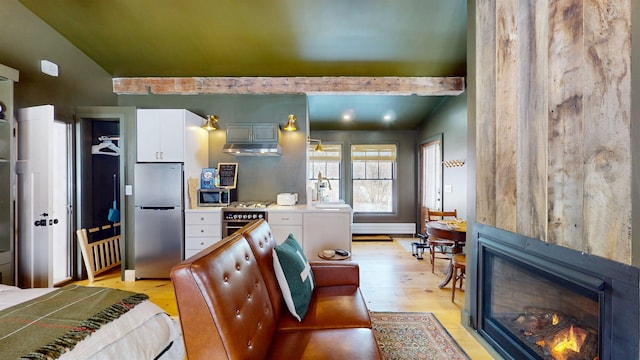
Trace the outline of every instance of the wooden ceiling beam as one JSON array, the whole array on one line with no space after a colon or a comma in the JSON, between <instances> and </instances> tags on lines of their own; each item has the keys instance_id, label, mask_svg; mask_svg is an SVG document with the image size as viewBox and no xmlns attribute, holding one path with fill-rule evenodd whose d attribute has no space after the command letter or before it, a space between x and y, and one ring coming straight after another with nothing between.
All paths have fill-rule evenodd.
<instances>
[{"instance_id":1,"label":"wooden ceiling beam","mask_svg":"<svg viewBox=\"0 0 640 360\"><path fill-rule=\"evenodd\" d=\"M172 95L176 94L189 95L228 94L296 94L319 95L397 95L438 96L453 96L461 94L465 89L464 77L130 77L130 78L113 78L113 92L119 95L138 95L153 94Z\"/></svg>"}]
</instances>

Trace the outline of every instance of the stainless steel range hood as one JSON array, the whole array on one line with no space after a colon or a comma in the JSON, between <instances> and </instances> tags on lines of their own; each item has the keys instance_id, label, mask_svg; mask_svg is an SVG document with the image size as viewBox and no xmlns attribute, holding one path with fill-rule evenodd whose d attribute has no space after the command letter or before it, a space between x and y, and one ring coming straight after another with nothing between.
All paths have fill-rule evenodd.
<instances>
[{"instance_id":1,"label":"stainless steel range hood","mask_svg":"<svg viewBox=\"0 0 640 360\"><path fill-rule=\"evenodd\" d=\"M222 150L224 153L236 156L280 156L282 153L282 149L280 145L276 143L228 143L223 146Z\"/></svg>"}]
</instances>

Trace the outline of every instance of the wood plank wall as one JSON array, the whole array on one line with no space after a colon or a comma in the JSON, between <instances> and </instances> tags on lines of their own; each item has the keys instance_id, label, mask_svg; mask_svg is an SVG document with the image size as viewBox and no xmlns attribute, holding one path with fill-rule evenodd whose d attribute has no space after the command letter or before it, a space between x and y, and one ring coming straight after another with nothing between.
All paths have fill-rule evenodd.
<instances>
[{"instance_id":1,"label":"wood plank wall","mask_svg":"<svg viewBox=\"0 0 640 360\"><path fill-rule=\"evenodd\" d=\"M544 1L504 0L477 0L476 5L476 133L476 221L486 224L631 265L632 226L631 67L631 0L566 0Z\"/></svg>"}]
</instances>

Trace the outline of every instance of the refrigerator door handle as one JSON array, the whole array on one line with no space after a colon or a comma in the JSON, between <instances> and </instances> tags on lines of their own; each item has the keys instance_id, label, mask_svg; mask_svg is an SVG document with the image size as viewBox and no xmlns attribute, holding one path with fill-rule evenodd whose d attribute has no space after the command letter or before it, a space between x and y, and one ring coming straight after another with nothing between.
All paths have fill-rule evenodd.
<instances>
[{"instance_id":1,"label":"refrigerator door handle","mask_svg":"<svg viewBox=\"0 0 640 360\"><path fill-rule=\"evenodd\" d=\"M173 210L177 208L176 206L166 206L168 207L157 206L147 207L141 206L140 209L145 210Z\"/></svg>"}]
</instances>

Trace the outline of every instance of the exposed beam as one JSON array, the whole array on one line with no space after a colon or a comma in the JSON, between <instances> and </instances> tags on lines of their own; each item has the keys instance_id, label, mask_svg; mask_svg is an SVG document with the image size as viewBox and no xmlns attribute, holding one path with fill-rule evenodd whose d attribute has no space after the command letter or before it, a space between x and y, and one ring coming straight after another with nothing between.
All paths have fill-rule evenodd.
<instances>
[{"instance_id":1,"label":"exposed beam","mask_svg":"<svg viewBox=\"0 0 640 360\"><path fill-rule=\"evenodd\" d=\"M162 94L166 95L177 94L190 95L213 94L278 94L337 95L407 95L430 96L453 96L461 94L464 90L465 86L463 77L134 77L130 78L113 78L113 92L120 95L131 94L141 95L146 94Z\"/></svg>"}]
</instances>

